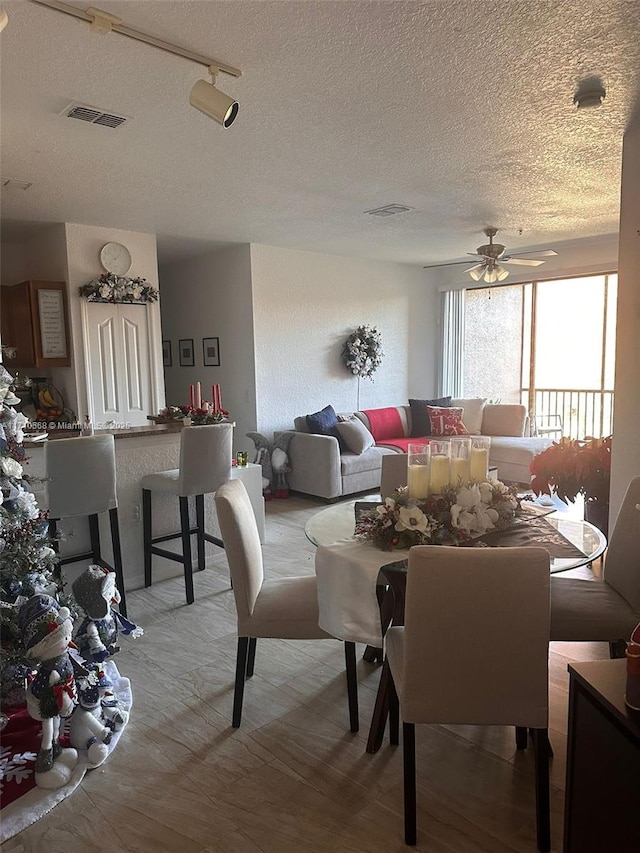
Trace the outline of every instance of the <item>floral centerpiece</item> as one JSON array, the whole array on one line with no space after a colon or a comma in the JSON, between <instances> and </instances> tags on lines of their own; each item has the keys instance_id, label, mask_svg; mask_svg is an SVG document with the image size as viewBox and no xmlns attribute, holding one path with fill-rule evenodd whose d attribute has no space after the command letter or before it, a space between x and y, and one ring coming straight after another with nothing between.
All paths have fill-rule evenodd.
<instances>
[{"instance_id":1,"label":"floral centerpiece","mask_svg":"<svg viewBox=\"0 0 640 853\"><path fill-rule=\"evenodd\" d=\"M347 339L343 347L342 358L346 367L357 377L370 378L380 365L384 354L382 347L382 339L379 330L374 326L363 325L357 328Z\"/></svg>"},{"instance_id":2,"label":"floral centerpiece","mask_svg":"<svg viewBox=\"0 0 640 853\"><path fill-rule=\"evenodd\" d=\"M144 303L156 301L158 297L158 290L149 284L145 278L129 278L110 273L104 273L97 278L86 284L79 287L79 294L89 301L116 303Z\"/></svg>"},{"instance_id":3,"label":"floral centerpiece","mask_svg":"<svg viewBox=\"0 0 640 853\"><path fill-rule=\"evenodd\" d=\"M200 407L190 406L169 406L161 410L159 414L155 419L156 423L184 422L185 419L190 419L192 425L209 425L227 422L230 415L229 411L222 409L215 409L214 405L203 400Z\"/></svg>"},{"instance_id":4,"label":"floral centerpiece","mask_svg":"<svg viewBox=\"0 0 640 853\"><path fill-rule=\"evenodd\" d=\"M373 511L362 513L356 522L355 535L370 540L383 550L405 549L421 544L456 545L464 544L491 530L506 529L514 519L519 508L519 503L514 486L508 487L499 481L493 480L459 488L451 487L443 492L423 499L410 498L407 487L399 488Z\"/></svg>"},{"instance_id":5,"label":"floral centerpiece","mask_svg":"<svg viewBox=\"0 0 640 853\"><path fill-rule=\"evenodd\" d=\"M578 494L582 494L589 503L609 504L612 435L605 438L570 439L563 437L533 458L530 464L530 471L532 475L531 487L535 494L555 494L566 503L575 501Z\"/></svg>"}]
</instances>

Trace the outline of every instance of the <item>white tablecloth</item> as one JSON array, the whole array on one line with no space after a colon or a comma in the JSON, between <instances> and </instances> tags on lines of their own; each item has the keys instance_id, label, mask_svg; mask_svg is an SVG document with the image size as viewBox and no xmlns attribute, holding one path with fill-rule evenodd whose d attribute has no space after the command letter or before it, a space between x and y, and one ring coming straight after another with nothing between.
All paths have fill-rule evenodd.
<instances>
[{"instance_id":1,"label":"white tablecloth","mask_svg":"<svg viewBox=\"0 0 640 853\"><path fill-rule=\"evenodd\" d=\"M319 612L319 624L321 628L341 640L362 643L378 647L382 647L382 636L379 605L376 594L376 583L380 568L385 565L408 556L408 551L393 552L383 551L366 542L350 540L343 540L331 545L318 547L315 562L317 581Z\"/></svg>"}]
</instances>

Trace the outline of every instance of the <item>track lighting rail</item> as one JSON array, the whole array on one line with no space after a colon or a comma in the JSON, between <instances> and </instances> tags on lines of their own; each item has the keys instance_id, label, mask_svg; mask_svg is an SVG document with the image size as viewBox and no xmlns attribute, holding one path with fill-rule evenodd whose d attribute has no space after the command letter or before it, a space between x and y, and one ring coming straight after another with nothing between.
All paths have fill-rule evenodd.
<instances>
[{"instance_id":1,"label":"track lighting rail","mask_svg":"<svg viewBox=\"0 0 640 853\"><path fill-rule=\"evenodd\" d=\"M121 19L106 12L91 7L85 10L57 0L30 0L30 2L47 7L87 22L97 31L104 33L112 31L205 66L209 68L214 67L219 71L234 77L240 77L242 72L238 69L217 59L203 55L165 41L143 32L129 27L122 23Z\"/></svg>"}]
</instances>

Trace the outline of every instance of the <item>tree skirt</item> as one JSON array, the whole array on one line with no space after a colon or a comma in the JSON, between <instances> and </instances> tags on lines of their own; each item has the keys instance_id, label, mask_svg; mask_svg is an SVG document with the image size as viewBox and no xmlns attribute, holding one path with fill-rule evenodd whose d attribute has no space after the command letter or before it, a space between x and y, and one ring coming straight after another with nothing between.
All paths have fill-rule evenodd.
<instances>
[{"instance_id":1,"label":"tree skirt","mask_svg":"<svg viewBox=\"0 0 640 853\"><path fill-rule=\"evenodd\" d=\"M0 752L0 844L17 834L39 819L74 791L89 768L85 750L78 750L78 762L68 783L62 787L55 790L40 789L35 783L34 765L40 745L40 722L30 719L25 706L5 709L10 721L2 732L2 744ZM129 679L120 675L114 662L109 660L104 663L105 673L113 684L113 691L123 709L129 712L132 705L131 685ZM69 718L61 724L61 741L63 746L68 745ZM108 748L109 754L115 749L126 722L114 733Z\"/></svg>"}]
</instances>

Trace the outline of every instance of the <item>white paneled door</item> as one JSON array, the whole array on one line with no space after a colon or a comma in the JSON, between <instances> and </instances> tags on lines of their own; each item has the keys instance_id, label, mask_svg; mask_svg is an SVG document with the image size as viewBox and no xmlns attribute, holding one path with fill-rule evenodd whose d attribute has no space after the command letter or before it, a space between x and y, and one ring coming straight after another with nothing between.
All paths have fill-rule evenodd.
<instances>
[{"instance_id":1,"label":"white paneled door","mask_svg":"<svg viewBox=\"0 0 640 853\"><path fill-rule=\"evenodd\" d=\"M89 359L87 364L93 422L97 425L112 421L117 424L148 425L147 415L151 413L151 380L149 366L149 325L146 305L98 303L88 303L87 308L87 326L89 350Z\"/></svg>"}]
</instances>

